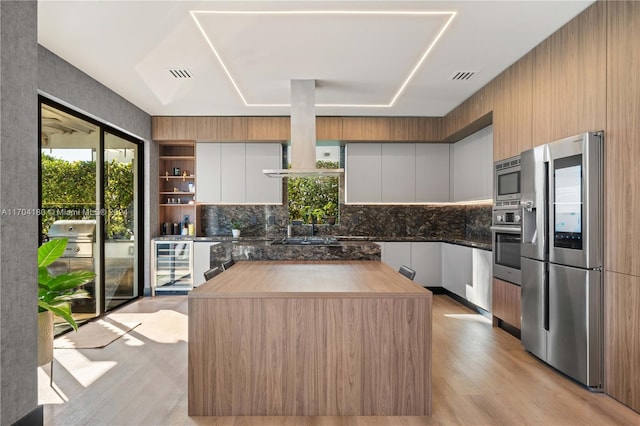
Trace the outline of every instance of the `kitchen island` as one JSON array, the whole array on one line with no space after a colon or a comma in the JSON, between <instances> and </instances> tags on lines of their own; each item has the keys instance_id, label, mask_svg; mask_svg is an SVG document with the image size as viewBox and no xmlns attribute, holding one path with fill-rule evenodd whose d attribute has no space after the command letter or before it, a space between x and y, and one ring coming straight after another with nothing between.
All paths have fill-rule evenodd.
<instances>
[{"instance_id":1,"label":"kitchen island","mask_svg":"<svg viewBox=\"0 0 640 426\"><path fill-rule=\"evenodd\" d=\"M190 416L248 416L253 415L320 416L330 415L353 416L385 415L422 416L431 414L431 293L379 261L241 261L226 271L189 293L188 394L188 411Z\"/></svg>"}]
</instances>

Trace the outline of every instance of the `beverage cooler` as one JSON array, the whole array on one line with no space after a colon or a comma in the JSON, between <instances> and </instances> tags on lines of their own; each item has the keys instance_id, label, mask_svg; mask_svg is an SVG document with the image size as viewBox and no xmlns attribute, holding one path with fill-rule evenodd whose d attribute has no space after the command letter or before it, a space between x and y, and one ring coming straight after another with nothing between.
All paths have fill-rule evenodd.
<instances>
[{"instance_id":1,"label":"beverage cooler","mask_svg":"<svg viewBox=\"0 0 640 426\"><path fill-rule=\"evenodd\" d=\"M153 241L153 267L151 291L152 295L165 292L187 292L193 289L193 241L187 241L175 240L171 241L159 240Z\"/></svg>"}]
</instances>

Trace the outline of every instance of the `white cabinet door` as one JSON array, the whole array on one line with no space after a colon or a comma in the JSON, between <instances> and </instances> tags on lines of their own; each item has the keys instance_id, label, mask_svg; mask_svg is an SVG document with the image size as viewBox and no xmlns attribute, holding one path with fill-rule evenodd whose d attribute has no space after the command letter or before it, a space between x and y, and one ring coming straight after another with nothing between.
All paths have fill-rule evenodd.
<instances>
[{"instance_id":1,"label":"white cabinet door","mask_svg":"<svg viewBox=\"0 0 640 426\"><path fill-rule=\"evenodd\" d=\"M381 157L381 143L351 143L346 146L346 160L345 164L346 182L346 203L381 203L382 162Z\"/></svg>"},{"instance_id":2,"label":"white cabinet door","mask_svg":"<svg viewBox=\"0 0 640 426\"><path fill-rule=\"evenodd\" d=\"M491 303L492 299L492 252L474 248L472 249L473 275L472 286L467 288L467 299L476 305L490 312L492 307Z\"/></svg>"},{"instance_id":3,"label":"white cabinet door","mask_svg":"<svg viewBox=\"0 0 640 426\"><path fill-rule=\"evenodd\" d=\"M385 242L382 257L382 261L397 271L402 265L411 266L411 242Z\"/></svg>"},{"instance_id":4,"label":"white cabinet door","mask_svg":"<svg viewBox=\"0 0 640 426\"><path fill-rule=\"evenodd\" d=\"M275 143L246 143L246 195L245 202L249 203L264 204L282 204L282 180L268 177L263 173L263 169L278 169L282 168L282 145Z\"/></svg>"},{"instance_id":5,"label":"white cabinet door","mask_svg":"<svg viewBox=\"0 0 640 426\"><path fill-rule=\"evenodd\" d=\"M467 285L471 285L473 276L472 267L472 248L444 243L442 245L442 286L460 297L466 298Z\"/></svg>"},{"instance_id":6,"label":"white cabinet door","mask_svg":"<svg viewBox=\"0 0 640 426\"><path fill-rule=\"evenodd\" d=\"M492 198L492 176L493 162L492 158L493 134L493 126L489 126L452 145L451 149L453 173L453 201L465 201Z\"/></svg>"},{"instance_id":7,"label":"white cabinet door","mask_svg":"<svg viewBox=\"0 0 640 426\"><path fill-rule=\"evenodd\" d=\"M450 200L450 144L423 144L415 144L415 178L416 182L415 199L416 202L446 202Z\"/></svg>"},{"instance_id":8,"label":"white cabinet door","mask_svg":"<svg viewBox=\"0 0 640 426\"><path fill-rule=\"evenodd\" d=\"M210 269L210 259L211 247L220 243L217 242L194 242L193 267L193 275L192 273L194 287L201 285L205 282L204 276L204 272Z\"/></svg>"},{"instance_id":9,"label":"white cabinet door","mask_svg":"<svg viewBox=\"0 0 640 426\"><path fill-rule=\"evenodd\" d=\"M415 282L424 287L438 287L442 285L441 268L441 243L437 242L411 242L411 261L409 266L416 271Z\"/></svg>"},{"instance_id":10,"label":"white cabinet door","mask_svg":"<svg viewBox=\"0 0 640 426\"><path fill-rule=\"evenodd\" d=\"M246 186L246 175L245 160L246 156L245 149L245 144L223 143L221 146L221 202L226 203L243 203L246 198L245 188Z\"/></svg>"},{"instance_id":11,"label":"white cabinet door","mask_svg":"<svg viewBox=\"0 0 640 426\"><path fill-rule=\"evenodd\" d=\"M196 200L200 203L219 203L221 199L221 170L220 143L199 143L196 144Z\"/></svg>"},{"instance_id":12,"label":"white cabinet door","mask_svg":"<svg viewBox=\"0 0 640 426\"><path fill-rule=\"evenodd\" d=\"M381 188L381 201L385 203L410 203L415 202L415 193L416 177L415 144L407 143L383 143L381 146L381 155L382 159L381 166L382 173Z\"/></svg>"}]
</instances>

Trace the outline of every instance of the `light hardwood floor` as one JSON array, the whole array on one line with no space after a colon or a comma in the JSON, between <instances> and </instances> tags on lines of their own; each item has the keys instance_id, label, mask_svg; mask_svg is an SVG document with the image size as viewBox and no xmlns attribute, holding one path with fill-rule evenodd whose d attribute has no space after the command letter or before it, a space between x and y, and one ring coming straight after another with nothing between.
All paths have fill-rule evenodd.
<instances>
[{"instance_id":1,"label":"light hardwood floor","mask_svg":"<svg viewBox=\"0 0 640 426\"><path fill-rule=\"evenodd\" d=\"M48 367L39 368L39 403L44 405L45 425L209 425L234 426L274 425L297 426L404 426L461 424L478 425L640 425L640 415L603 394L592 393L546 366L524 351L518 340L500 329L491 327L490 320L469 310L446 296L438 295L433 300L433 413L431 417L187 417L187 298L182 296L161 296L143 299L121 309L112 317L119 321L138 321L142 323L128 334L103 349L55 349L54 388L48 386Z\"/></svg>"}]
</instances>

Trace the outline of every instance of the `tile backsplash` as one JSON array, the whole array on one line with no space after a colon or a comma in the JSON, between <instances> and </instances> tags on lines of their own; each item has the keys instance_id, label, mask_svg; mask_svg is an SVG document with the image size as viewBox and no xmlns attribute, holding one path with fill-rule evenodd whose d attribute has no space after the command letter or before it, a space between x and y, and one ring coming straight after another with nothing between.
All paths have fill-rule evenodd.
<instances>
[{"instance_id":1,"label":"tile backsplash","mask_svg":"<svg viewBox=\"0 0 640 426\"><path fill-rule=\"evenodd\" d=\"M491 205L486 204L456 205L348 205L340 204L339 224L333 225L318 225L318 235L361 236L374 237L382 239L407 238L433 238L456 239L491 244ZM238 220L242 225L242 237L276 238L285 236L288 222L287 205L202 205L200 217L202 233L206 236L231 236L231 220ZM292 226L292 234L297 235L311 235L311 225Z\"/></svg>"}]
</instances>

